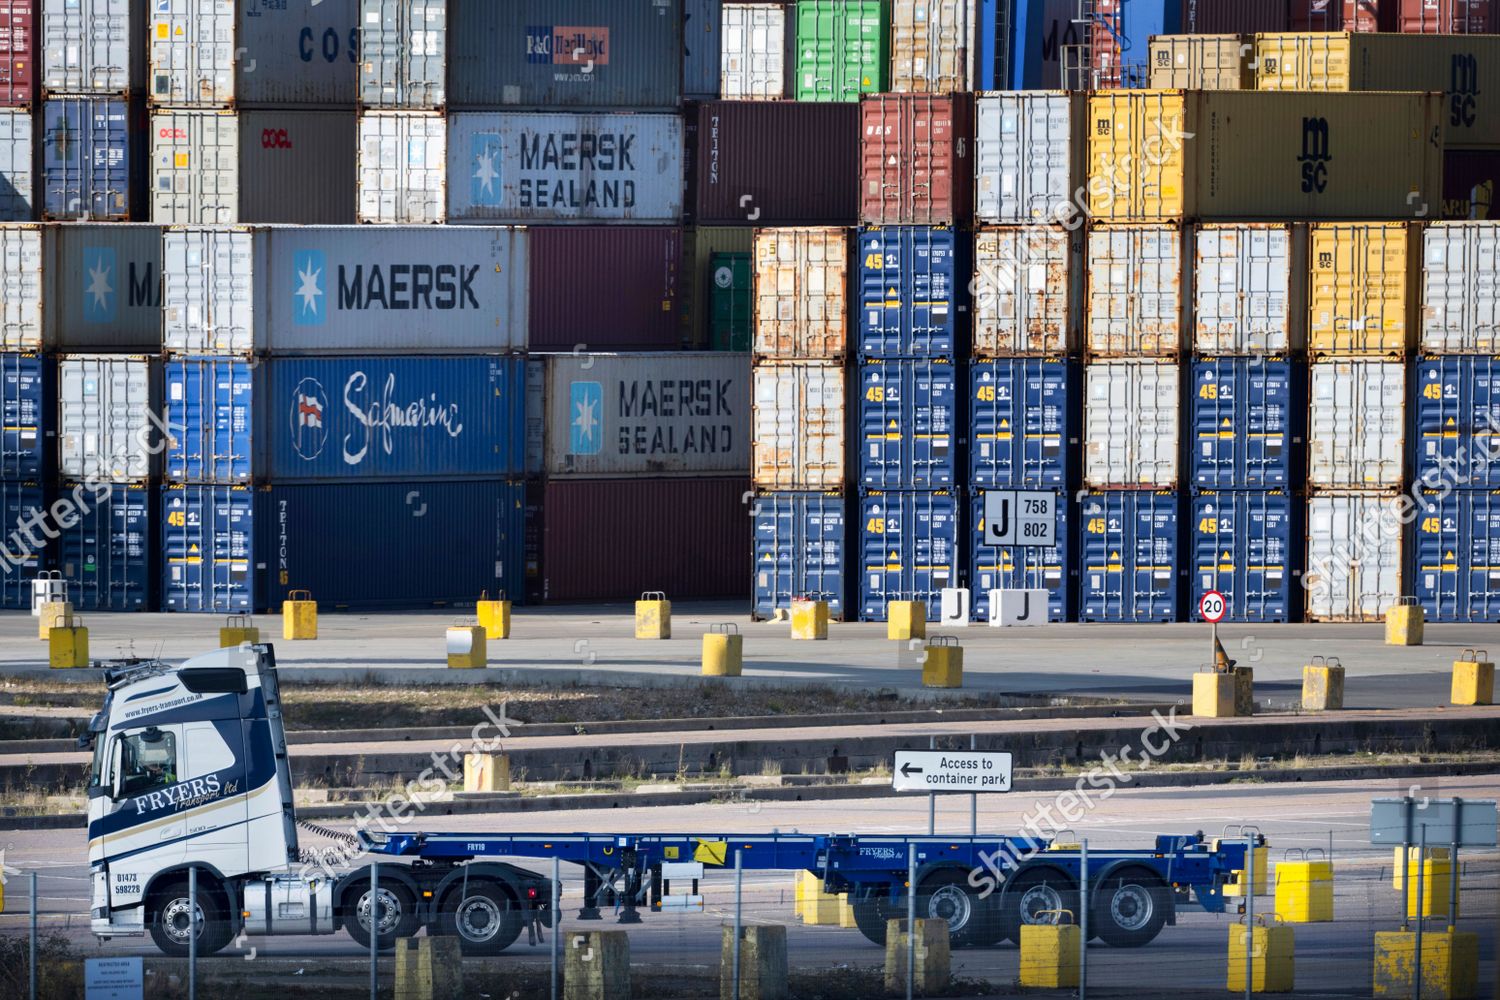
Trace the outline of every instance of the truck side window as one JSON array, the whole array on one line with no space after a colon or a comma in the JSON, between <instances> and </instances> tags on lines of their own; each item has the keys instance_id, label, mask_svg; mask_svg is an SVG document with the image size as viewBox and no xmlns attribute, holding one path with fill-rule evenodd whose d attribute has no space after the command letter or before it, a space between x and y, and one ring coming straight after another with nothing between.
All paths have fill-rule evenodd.
<instances>
[{"instance_id":1,"label":"truck side window","mask_svg":"<svg viewBox=\"0 0 1500 1000\"><path fill-rule=\"evenodd\" d=\"M138 795L178 782L178 759L175 735L153 727L123 737L122 763L123 775L122 789L125 794Z\"/></svg>"}]
</instances>

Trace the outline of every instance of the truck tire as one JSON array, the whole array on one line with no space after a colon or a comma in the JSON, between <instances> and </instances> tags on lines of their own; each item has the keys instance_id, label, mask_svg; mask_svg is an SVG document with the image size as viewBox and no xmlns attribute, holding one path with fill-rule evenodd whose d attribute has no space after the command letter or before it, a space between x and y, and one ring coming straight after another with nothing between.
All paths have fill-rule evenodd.
<instances>
[{"instance_id":1,"label":"truck tire","mask_svg":"<svg viewBox=\"0 0 1500 1000\"><path fill-rule=\"evenodd\" d=\"M1166 887L1159 877L1145 869L1132 868L1113 874L1101 881L1094 891L1090 917L1091 929L1097 928L1100 938L1113 947L1142 947L1157 936L1167 920L1169 904Z\"/></svg>"},{"instance_id":2,"label":"truck tire","mask_svg":"<svg viewBox=\"0 0 1500 1000\"><path fill-rule=\"evenodd\" d=\"M149 916L151 937L163 954L175 957L185 957L189 954L188 933L190 925L190 906L188 881L173 882L152 893L154 901ZM220 887L210 879L199 879L198 894L198 910L201 924L198 934L197 953L200 958L211 955L223 949L233 937L233 927L229 920Z\"/></svg>"},{"instance_id":3,"label":"truck tire","mask_svg":"<svg viewBox=\"0 0 1500 1000\"><path fill-rule=\"evenodd\" d=\"M394 947L394 941L414 935L419 927L413 899L408 889L401 883L382 881L379 887L381 902L379 918L379 946L381 950ZM370 900L370 883L365 881L355 886L345 897L347 907L343 917L344 926L353 940L363 948L368 949L370 942L369 916Z\"/></svg>"},{"instance_id":4,"label":"truck tire","mask_svg":"<svg viewBox=\"0 0 1500 1000\"><path fill-rule=\"evenodd\" d=\"M457 886L444 898L440 920L441 934L457 936L464 955L486 956L498 954L515 941L524 926L522 913L510 895L491 881L471 882L466 895L462 886Z\"/></svg>"},{"instance_id":5,"label":"truck tire","mask_svg":"<svg viewBox=\"0 0 1500 1000\"><path fill-rule=\"evenodd\" d=\"M856 925L862 934L875 945L882 947L886 945L887 931L887 921L891 913L891 906L886 900L872 896L853 902L851 906Z\"/></svg>"},{"instance_id":6,"label":"truck tire","mask_svg":"<svg viewBox=\"0 0 1500 1000\"><path fill-rule=\"evenodd\" d=\"M1078 920L1078 891L1073 879L1053 868L1034 868L1019 873L1006 882L999 904L999 920L1003 936L1019 943L1021 926L1027 924L1054 924L1067 921L1066 915L1054 911L1065 910L1071 912L1075 924Z\"/></svg>"},{"instance_id":7,"label":"truck tire","mask_svg":"<svg viewBox=\"0 0 1500 1000\"><path fill-rule=\"evenodd\" d=\"M929 874L920 884L917 902L918 919L941 919L948 922L951 948L985 947L996 943L1001 936L995 895L981 898L979 891L968 884L966 871L940 870Z\"/></svg>"}]
</instances>

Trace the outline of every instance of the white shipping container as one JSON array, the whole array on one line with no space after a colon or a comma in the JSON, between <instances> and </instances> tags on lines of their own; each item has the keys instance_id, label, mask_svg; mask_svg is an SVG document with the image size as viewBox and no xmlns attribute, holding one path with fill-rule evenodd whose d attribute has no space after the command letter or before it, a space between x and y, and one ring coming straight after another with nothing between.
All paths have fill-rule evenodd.
<instances>
[{"instance_id":1,"label":"white shipping container","mask_svg":"<svg viewBox=\"0 0 1500 1000\"><path fill-rule=\"evenodd\" d=\"M0 225L0 351L38 351L43 347L42 242L40 228L36 226Z\"/></svg>"},{"instance_id":2,"label":"white shipping container","mask_svg":"<svg viewBox=\"0 0 1500 1000\"><path fill-rule=\"evenodd\" d=\"M1186 319L1183 280L1185 259L1183 230L1171 225L1115 225L1090 228L1087 240L1087 305L1085 337L1088 351L1095 356L1174 356L1182 350Z\"/></svg>"},{"instance_id":3,"label":"white shipping container","mask_svg":"<svg viewBox=\"0 0 1500 1000\"><path fill-rule=\"evenodd\" d=\"M1309 620L1343 622L1381 621L1400 595L1404 527L1400 515L1400 501L1390 495L1367 494L1319 494L1308 498L1307 561L1302 583L1307 592L1306 614Z\"/></svg>"},{"instance_id":4,"label":"white shipping container","mask_svg":"<svg viewBox=\"0 0 1500 1000\"><path fill-rule=\"evenodd\" d=\"M1194 349L1204 355L1252 355L1284 353L1302 347L1301 320L1305 315L1306 229L1282 224L1209 224L1198 226L1195 235L1194 297L1195 301Z\"/></svg>"},{"instance_id":5,"label":"white shipping container","mask_svg":"<svg viewBox=\"0 0 1500 1000\"><path fill-rule=\"evenodd\" d=\"M43 0L41 9L42 85L44 92L52 94L124 95L131 87L131 7L141 0Z\"/></svg>"},{"instance_id":6,"label":"white shipping container","mask_svg":"<svg viewBox=\"0 0 1500 1000\"><path fill-rule=\"evenodd\" d=\"M1309 469L1307 482L1312 487L1342 489L1381 489L1399 487L1403 482L1406 372L1403 363L1365 358L1314 363L1310 367L1310 406L1308 426Z\"/></svg>"},{"instance_id":7,"label":"white shipping container","mask_svg":"<svg viewBox=\"0 0 1500 1000\"><path fill-rule=\"evenodd\" d=\"M1076 300L1083 286L1078 274L1077 237L1057 226L983 228L975 234L974 325L973 351L976 357L1066 355L1076 344L1074 317L1078 315Z\"/></svg>"},{"instance_id":8,"label":"white shipping container","mask_svg":"<svg viewBox=\"0 0 1500 1000\"><path fill-rule=\"evenodd\" d=\"M363 112L358 123L359 143L357 221L369 223L442 223L446 213L447 131L445 118L437 112Z\"/></svg>"},{"instance_id":9,"label":"white shipping container","mask_svg":"<svg viewBox=\"0 0 1500 1000\"><path fill-rule=\"evenodd\" d=\"M147 28L150 54L149 95L155 105L179 107L225 107L235 101L236 21L235 0L154 0Z\"/></svg>"},{"instance_id":10,"label":"white shipping container","mask_svg":"<svg viewBox=\"0 0 1500 1000\"><path fill-rule=\"evenodd\" d=\"M1091 363L1086 368L1085 459L1085 483L1093 488L1177 487L1179 479L1180 370L1177 363L1148 360L1123 360Z\"/></svg>"},{"instance_id":11,"label":"white shipping container","mask_svg":"<svg viewBox=\"0 0 1500 1000\"><path fill-rule=\"evenodd\" d=\"M975 0L893 0L891 12L891 92L944 94L968 92L973 44L971 15Z\"/></svg>"},{"instance_id":12,"label":"white shipping container","mask_svg":"<svg viewBox=\"0 0 1500 1000\"><path fill-rule=\"evenodd\" d=\"M151 216L154 223L211 225L236 223L238 216L239 186L239 154L238 115L232 111L175 111L154 111L150 121L152 168Z\"/></svg>"},{"instance_id":13,"label":"white shipping container","mask_svg":"<svg viewBox=\"0 0 1500 1000\"><path fill-rule=\"evenodd\" d=\"M152 359L136 356L69 356L58 359L58 427L60 472L67 479L123 482L147 478L151 475L153 444L158 435L152 417L154 373Z\"/></svg>"},{"instance_id":14,"label":"white shipping container","mask_svg":"<svg viewBox=\"0 0 1500 1000\"><path fill-rule=\"evenodd\" d=\"M0 109L0 222L23 222L35 219L37 215L34 200L34 120L31 111L17 109Z\"/></svg>"},{"instance_id":15,"label":"white shipping container","mask_svg":"<svg viewBox=\"0 0 1500 1000\"><path fill-rule=\"evenodd\" d=\"M361 58L359 82L359 101L364 106L409 109L437 109L445 105L447 12L445 0L361 0Z\"/></svg>"},{"instance_id":16,"label":"white shipping container","mask_svg":"<svg viewBox=\"0 0 1500 1000\"><path fill-rule=\"evenodd\" d=\"M172 228L163 233L163 346L167 351L184 354L250 354L254 349L254 290L253 233L243 228Z\"/></svg>"},{"instance_id":17,"label":"white shipping container","mask_svg":"<svg viewBox=\"0 0 1500 1000\"><path fill-rule=\"evenodd\" d=\"M752 458L754 486L767 490L819 490L842 489L845 477L845 379L842 365L825 362L778 362L756 364L753 370L754 398Z\"/></svg>"},{"instance_id":18,"label":"white shipping container","mask_svg":"<svg viewBox=\"0 0 1500 1000\"><path fill-rule=\"evenodd\" d=\"M978 221L996 223L1067 222L1071 217L1082 149L1081 129L1083 117L1078 96L1062 92L1035 92L984 93L976 99L976 176L975 213Z\"/></svg>"},{"instance_id":19,"label":"white shipping container","mask_svg":"<svg viewBox=\"0 0 1500 1000\"><path fill-rule=\"evenodd\" d=\"M1423 352L1461 354L1493 354L1500 351L1500 222L1436 223L1425 227L1421 282L1421 343Z\"/></svg>"},{"instance_id":20,"label":"white shipping container","mask_svg":"<svg viewBox=\"0 0 1500 1000\"><path fill-rule=\"evenodd\" d=\"M787 7L781 4L725 3L722 8L720 79L719 95L724 99L745 100L777 100L787 96L786 54L789 48Z\"/></svg>"}]
</instances>

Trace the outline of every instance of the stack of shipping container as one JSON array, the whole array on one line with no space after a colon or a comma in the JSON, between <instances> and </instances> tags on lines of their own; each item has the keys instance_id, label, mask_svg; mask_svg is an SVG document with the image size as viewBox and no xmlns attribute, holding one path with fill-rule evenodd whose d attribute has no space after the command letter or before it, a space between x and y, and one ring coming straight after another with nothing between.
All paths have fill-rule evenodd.
<instances>
[{"instance_id":1,"label":"stack of shipping container","mask_svg":"<svg viewBox=\"0 0 1500 1000\"><path fill-rule=\"evenodd\" d=\"M448 121L445 116L448 44L447 0L361 0L360 37L357 95L359 114L357 129L357 221L364 223L440 223L445 220L449 159Z\"/></svg>"}]
</instances>

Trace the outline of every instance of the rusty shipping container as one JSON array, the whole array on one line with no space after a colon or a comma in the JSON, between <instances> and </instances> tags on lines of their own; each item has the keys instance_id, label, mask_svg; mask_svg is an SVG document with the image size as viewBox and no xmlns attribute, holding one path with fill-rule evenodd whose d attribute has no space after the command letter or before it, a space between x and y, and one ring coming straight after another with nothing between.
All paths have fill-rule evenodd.
<instances>
[{"instance_id":1,"label":"rusty shipping container","mask_svg":"<svg viewBox=\"0 0 1500 1000\"><path fill-rule=\"evenodd\" d=\"M709 479L550 480L544 488L541 566L544 599L549 602L602 601L635 601L643 591L664 591L669 600L680 601L746 597L751 571L752 512L743 500L751 485L746 478Z\"/></svg>"},{"instance_id":2,"label":"rusty shipping container","mask_svg":"<svg viewBox=\"0 0 1500 1000\"><path fill-rule=\"evenodd\" d=\"M839 359L846 355L848 344L848 307L847 280L849 231L839 227L756 230L753 254L754 278L753 351L758 357L781 359Z\"/></svg>"},{"instance_id":3,"label":"rusty shipping container","mask_svg":"<svg viewBox=\"0 0 1500 1000\"><path fill-rule=\"evenodd\" d=\"M1188 35L1159 35L1151 40L1149 51L1149 84L1152 89L1219 90L1254 90L1254 71L1252 67L1254 48L1253 38L1239 34Z\"/></svg>"},{"instance_id":4,"label":"rusty shipping container","mask_svg":"<svg viewBox=\"0 0 1500 1000\"><path fill-rule=\"evenodd\" d=\"M1289 6L1287 0L1183 0L1181 31L1193 35L1238 34L1287 30L1289 26Z\"/></svg>"},{"instance_id":5,"label":"rusty shipping container","mask_svg":"<svg viewBox=\"0 0 1500 1000\"><path fill-rule=\"evenodd\" d=\"M1190 300L1184 288L1187 234L1174 225L1103 225L1090 228L1086 243L1087 305L1085 336L1088 354L1098 357L1175 357L1183 350Z\"/></svg>"},{"instance_id":6,"label":"rusty shipping container","mask_svg":"<svg viewBox=\"0 0 1500 1000\"><path fill-rule=\"evenodd\" d=\"M703 102L691 127L697 131L690 182L698 224L761 225L854 224L859 213L860 105L850 102L817 103L801 102Z\"/></svg>"},{"instance_id":7,"label":"rusty shipping container","mask_svg":"<svg viewBox=\"0 0 1500 1000\"><path fill-rule=\"evenodd\" d=\"M1079 319L1082 315L1083 267L1081 258L1082 238L1061 227L1014 226L979 229L975 236L974 315L973 352L976 358L1067 355L1079 344Z\"/></svg>"},{"instance_id":8,"label":"rusty shipping container","mask_svg":"<svg viewBox=\"0 0 1500 1000\"><path fill-rule=\"evenodd\" d=\"M1384 0L1392 9L1393 23L1388 30L1409 34L1487 34L1498 28L1494 0Z\"/></svg>"},{"instance_id":9,"label":"rusty shipping container","mask_svg":"<svg viewBox=\"0 0 1500 1000\"><path fill-rule=\"evenodd\" d=\"M974 0L893 0L891 16L891 91L895 93L923 93L942 94L968 92L974 40Z\"/></svg>"},{"instance_id":10,"label":"rusty shipping container","mask_svg":"<svg viewBox=\"0 0 1500 1000\"><path fill-rule=\"evenodd\" d=\"M37 28L33 0L0 0L0 107L29 107L35 98L36 72L35 68Z\"/></svg>"},{"instance_id":11,"label":"rusty shipping container","mask_svg":"<svg viewBox=\"0 0 1500 1000\"><path fill-rule=\"evenodd\" d=\"M1381 31L1381 10L1384 0L1290 0L1289 29L1293 31L1324 32L1348 32L1371 33Z\"/></svg>"},{"instance_id":12,"label":"rusty shipping container","mask_svg":"<svg viewBox=\"0 0 1500 1000\"><path fill-rule=\"evenodd\" d=\"M532 264L530 275L530 348L539 351L607 351L676 349L682 344L678 306L682 258L682 229L675 227L598 226L586 227L541 227L530 228Z\"/></svg>"},{"instance_id":13,"label":"rusty shipping container","mask_svg":"<svg viewBox=\"0 0 1500 1000\"><path fill-rule=\"evenodd\" d=\"M814 361L756 362L752 372L754 397L753 408L752 475L757 489L789 491L841 489L845 482L845 451L847 424L845 401L846 372L840 364Z\"/></svg>"},{"instance_id":14,"label":"rusty shipping container","mask_svg":"<svg viewBox=\"0 0 1500 1000\"><path fill-rule=\"evenodd\" d=\"M922 95L873 95L861 101L861 222L878 225L945 225L966 221L973 210L973 100L967 95L958 94L941 97Z\"/></svg>"}]
</instances>

